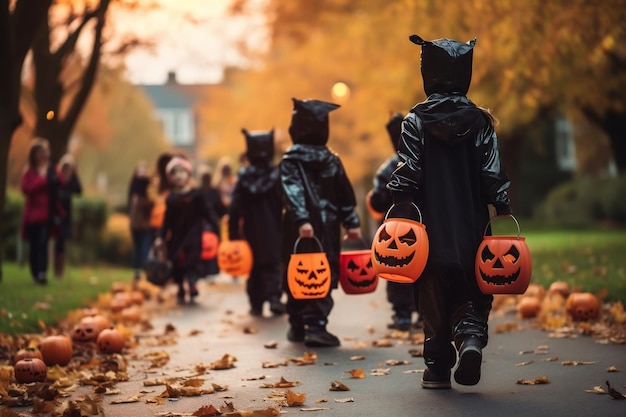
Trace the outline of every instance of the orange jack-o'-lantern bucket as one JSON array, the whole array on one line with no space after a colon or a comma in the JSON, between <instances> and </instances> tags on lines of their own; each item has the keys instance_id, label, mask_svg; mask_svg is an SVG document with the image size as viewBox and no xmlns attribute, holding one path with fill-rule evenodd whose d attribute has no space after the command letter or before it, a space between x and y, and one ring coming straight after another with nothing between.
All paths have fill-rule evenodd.
<instances>
[{"instance_id":1,"label":"orange jack-o'-lantern bucket","mask_svg":"<svg viewBox=\"0 0 626 417\"><path fill-rule=\"evenodd\" d=\"M326 254L323 250L321 243L317 237L310 238L299 238L295 241L293 252L290 257L287 273L288 287L294 299L315 299L324 298L329 292L331 285L331 272L329 262ZM307 240L311 239L317 243L318 252L311 252L299 253L299 247L301 242L306 239Z\"/></svg>"},{"instance_id":2,"label":"orange jack-o'-lantern bucket","mask_svg":"<svg viewBox=\"0 0 626 417\"><path fill-rule=\"evenodd\" d=\"M413 283L420 277L427 263L429 251L429 243L425 226L422 222L422 216L420 210L415 204L407 205L401 207L413 207L419 216L419 221L403 217L390 217L391 212L402 206L393 205L385 216L384 222L378 229L374 237L371 250L372 262L375 270L380 278L401 283Z\"/></svg>"},{"instance_id":3,"label":"orange jack-o'-lantern bucket","mask_svg":"<svg viewBox=\"0 0 626 417\"><path fill-rule=\"evenodd\" d=\"M246 277L250 274L253 264L253 254L249 243L245 240L231 240L221 242L218 249L217 254L218 265L220 270L234 277L243 276L241 277Z\"/></svg>"},{"instance_id":4,"label":"orange jack-o'-lantern bucket","mask_svg":"<svg viewBox=\"0 0 626 417\"><path fill-rule=\"evenodd\" d=\"M347 294L365 294L375 292L378 282L378 277L373 267L371 250L363 240L357 240L359 248L352 248L346 238L339 259L339 282L343 290Z\"/></svg>"},{"instance_id":5,"label":"orange jack-o'-lantern bucket","mask_svg":"<svg viewBox=\"0 0 626 417\"><path fill-rule=\"evenodd\" d=\"M524 237L520 236L520 225L514 216L508 215L515 221L517 228L517 236L487 236L486 234L493 218L489 222L485 229L485 234L476 254L475 263L475 273L478 286L484 294L523 294L529 286L531 276L532 266L530 253Z\"/></svg>"}]
</instances>

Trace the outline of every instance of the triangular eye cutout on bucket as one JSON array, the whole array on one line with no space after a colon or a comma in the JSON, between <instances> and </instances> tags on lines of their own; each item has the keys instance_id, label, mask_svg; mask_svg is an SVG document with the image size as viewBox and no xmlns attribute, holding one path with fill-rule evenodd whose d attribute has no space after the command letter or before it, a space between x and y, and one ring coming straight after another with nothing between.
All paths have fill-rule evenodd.
<instances>
[{"instance_id":1,"label":"triangular eye cutout on bucket","mask_svg":"<svg viewBox=\"0 0 626 417\"><path fill-rule=\"evenodd\" d=\"M493 260L491 259L495 258L495 254L492 253L488 246L487 247L486 245L481 253L481 258L483 262L489 260Z\"/></svg>"},{"instance_id":2,"label":"triangular eye cutout on bucket","mask_svg":"<svg viewBox=\"0 0 626 417\"><path fill-rule=\"evenodd\" d=\"M407 233L399 237L399 241L404 244L408 246L412 246L416 243L417 239L415 232L411 228Z\"/></svg>"},{"instance_id":3,"label":"triangular eye cutout on bucket","mask_svg":"<svg viewBox=\"0 0 626 417\"><path fill-rule=\"evenodd\" d=\"M379 235L379 239L378 240L379 242L386 241L392 238L392 237L387 231L385 226L384 225Z\"/></svg>"},{"instance_id":4,"label":"triangular eye cutout on bucket","mask_svg":"<svg viewBox=\"0 0 626 417\"><path fill-rule=\"evenodd\" d=\"M512 263L514 263L518 260L520 256L520 252L519 251L516 247L512 245L511 247L504 256L503 258Z\"/></svg>"}]
</instances>

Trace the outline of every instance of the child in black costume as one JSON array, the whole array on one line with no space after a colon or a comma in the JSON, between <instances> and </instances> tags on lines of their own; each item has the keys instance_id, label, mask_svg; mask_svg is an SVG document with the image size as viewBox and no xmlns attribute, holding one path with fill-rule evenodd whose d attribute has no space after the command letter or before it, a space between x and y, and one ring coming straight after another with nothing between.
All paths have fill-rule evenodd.
<instances>
[{"instance_id":1,"label":"child in black costume","mask_svg":"<svg viewBox=\"0 0 626 417\"><path fill-rule=\"evenodd\" d=\"M393 172L397 167L399 160L397 153L400 136L403 117L400 113L395 113L390 118L386 125L386 129L389 135L391 142L396 153L390 157L381 165L376 174L373 181L373 189L371 190L369 204L373 210L383 215L388 211L392 204L392 199L391 192L385 187L390 179ZM406 284L391 281L387 281L386 287L387 299L391 304L394 312L392 319L392 323L387 326L390 328L405 331L410 330L412 319L412 315L415 310L412 291Z\"/></svg>"},{"instance_id":2,"label":"child in black costume","mask_svg":"<svg viewBox=\"0 0 626 417\"><path fill-rule=\"evenodd\" d=\"M341 237L341 225L346 229L349 238L360 239L361 235L359 218L355 210L356 203L353 190L339 157L328 149L327 144L329 133L328 113L339 107L338 105L316 100L293 100L294 107L289 132L294 144L286 151L280 164L280 170L284 204L283 231L284 282L286 283L286 267L295 242L298 237L316 237L320 240L329 260L332 277L333 288L337 288ZM288 340L295 342L304 341L306 346L332 347L341 345L339 339L326 330L329 314L333 306L331 291L325 298L319 299L295 300L288 290L287 312L289 316L290 328L287 336Z\"/></svg>"},{"instance_id":3,"label":"child in black costume","mask_svg":"<svg viewBox=\"0 0 626 417\"><path fill-rule=\"evenodd\" d=\"M455 382L464 385L474 385L479 383L483 348L487 345L488 333L487 322L493 297L481 293L474 276L474 258L489 220L488 203L495 207L497 215L511 213L507 192L510 182L502 171L493 118L488 112L478 107L466 97L471 81L473 48L476 40L465 43L447 39L441 39L429 42L414 34L409 40L422 46L421 69L427 100L416 105L404 119L398 153L400 163L387 187L392 191L394 204L415 203L420 207L429 238L429 258L424 272L414 284L416 305L424 322L424 358L427 368L422 379L422 388L450 388L451 368L459 361L454 374Z\"/></svg>"},{"instance_id":4,"label":"child in black costume","mask_svg":"<svg viewBox=\"0 0 626 417\"><path fill-rule=\"evenodd\" d=\"M275 315L285 314L285 307L280 300L282 295L280 279L280 234L282 209L281 200L280 174L273 160L274 154L274 131L251 133L243 129L247 147L246 157L249 163L240 169L229 209L229 235L232 240L245 238L250 245L253 253L253 266L246 284L251 309L250 314L254 316L262 316L263 304L269 301L270 311ZM243 233L239 230L243 220Z\"/></svg>"},{"instance_id":5,"label":"child in black costume","mask_svg":"<svg viewBox=\"0 0 626 417\"><path fill-rule=\"evenodd\" d=\"M168 179L172 187L171 192L166 201L166 209L160 236L154 244L158 245L165 244L167 249L167 255L173 266L172 277L178 285L177 302L184 305L186 297L185 280L187 281L190 303L193 303L195 298L198 294L197 281L202 275L201 249L202 233L208 226L217 232L218 226L216 218L206 205L201 192L198 188L192 188L191 177L192 170L191 163L182 157L173 157L167 165L166 170Z\"/></svg>"}]
</instances>

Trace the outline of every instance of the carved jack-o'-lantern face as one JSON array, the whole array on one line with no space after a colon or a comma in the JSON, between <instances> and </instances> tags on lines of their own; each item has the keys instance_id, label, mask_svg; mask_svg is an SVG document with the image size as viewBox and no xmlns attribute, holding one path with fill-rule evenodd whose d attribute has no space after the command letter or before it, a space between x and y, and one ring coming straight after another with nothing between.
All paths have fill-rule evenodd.
<instances>
[{"instance_id":1,"label":"carved jack-o'-lantern face","mask_svg":"<svg viewBox=\"0 0 626 417\"><path fill-rule=\"evenodd\" d=\"M95 341L98 335L101 330L98 325L94 320L83 320L75 325L72 332L72 340L79 342L90 342Z\"/></svg>"},{"instance_id":2,"label":"carved jack-o'-lantern face","mask_svg":"<svg viewBox=\"0 0 626 417\"><path fill-rule=\"evenodd\" d=\"M392 281L408 283L414 282L422 273L428 258L428 239L424 225L409 219L394 218L386 220L379 228L374 238L372 249L373 268L378 272L379 276Z\"/></svg>"},{"instance_id":3,"label":"carved jack-o'-lantern face","mask_svg":"<svg viewBox=\"0 0 626 417\"><path fill-rule=\"evenodd\" d=\"M253 262L253 255L250 247L247 241L243 240L233 240L220 243L218 253L218 264L220 269L230 275L235 276L248 276L251 270Z\"/></svg>"},{"instance_id":4,"label":"carved jack-o'-lantern face","mask_svg":"<svg viewBox=\"0 0 626 417\"><path fill-rule=\"evenodd\" d=\"M315 299L325 297L330 289L331 283L331 273L329 263L325 252L314 252L312 253L295 253L291 255L288 267L288 286L293 297L297 299Z\"/></svg>"},{"instance_id":5,"label":"carved jack-o'-lantern face","mask_svg":"<svg viewBox=\"0 0 626 417\"><path fill-rule=\"evenodd\" d=\"M217 254L219 242L218 237L216 234L210 231L204 231L202 234L202 243L201 260L211 260L215 258Z\"/></svg>"},{"instance_id":6,"label":"carved jack-o'-lantern face","mask_svg":"<svg viewBox=\"0 0 626 417\"><path fill-rule=\"evenodd\" d=\"M568 296L566 303L566 311L571 315L574 320L584 321L594 319L598 317L600 309L600 303L593 293L573 293Z\"/></svg>"},{"instance_id":7,"label":"carved jack-o'-lantern face","mask_svg":"<svg viewBox=\"0 0 626 417\"><path fill-rule=\"evenodd\" d=\"M46 380L47 374L47 368L45 363L41 359L35 358L26 358L17 362L14 367L14 372L15 378L18 383L23 383L42 382Z\"/></svg>"},{"instance_id":8,"label":"carved jack-o'-lantern face","mask_svg":"<svg viewBox=\"0 0 626 417\"><path fill-rule=\"evenodd\" d=\"M523 238L500 236L486 236L478 249L475 264L477 282L483 293L488 294L504 293L509 294L523 294L526 290L530 281L531 266L528 248Z\"/></svg>"},{"instance_id":9,"label":"carved jack-o'-lantern face","mask_svg":"<svg viewBox=\"0 0 626 417\"><path fill-rule=\"evenodd\" d=\"M370 249L361 251L356 251L342 252L340 255L340 267L339 281L344 291L348 294L358 294L371 293L377 288L378 278L373 268Z\"/></svg>"}]
</instances>

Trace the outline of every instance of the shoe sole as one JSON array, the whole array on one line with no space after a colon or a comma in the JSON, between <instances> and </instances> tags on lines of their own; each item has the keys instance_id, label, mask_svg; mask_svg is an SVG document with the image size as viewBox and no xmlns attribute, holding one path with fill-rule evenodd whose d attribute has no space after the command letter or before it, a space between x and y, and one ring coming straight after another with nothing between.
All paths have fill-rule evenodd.
<instances>
[{"instance_id":1,"label":"shoe sole","mask_svg":"<svg viewBox=\"0 0 626 417\"><path fill-rule=\"evenodd\" d=\"M427 389L450 389L451 385L450 381L426 381L422 380L421 383L422 388Z\"/></svg>"},{"instance_id":2,"label":"shoe sole","mask_svg":"<svg viewBox=\"0 0 626 417\"><path fill-rule=\"evenodd\" d=\"M340 343L339 342L335 343L326 343L313 340L306 340L306 337L303 344L307 347L339 347Z\"/></svg>"},{"instance_id":3,"label":"shoe sole","mask_svg":"<svg viewBox=\"0 0 626 417\"><path fill-rule=\"evenodd\" d=\"M481 375L482 352L478 347L470 346L461 350L463 350L462 354L460 355L459 364L454 374L454 378L457 383L461 385L475 385L480 381Z\"/></svg>"}]
</instances>

